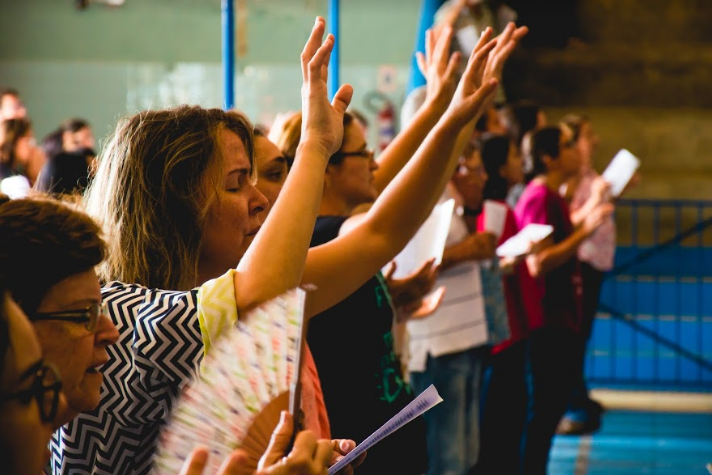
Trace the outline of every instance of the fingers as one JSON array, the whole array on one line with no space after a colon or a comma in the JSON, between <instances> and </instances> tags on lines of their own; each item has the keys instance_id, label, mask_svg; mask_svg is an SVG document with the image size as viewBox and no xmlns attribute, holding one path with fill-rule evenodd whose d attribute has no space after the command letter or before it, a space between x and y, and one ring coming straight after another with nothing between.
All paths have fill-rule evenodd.
<instances>
[{"instance_id":1,"label":"fingers","mask_svg":"<svg viewBox=\"0 0 712 475\"><path fill-rule=\"evenodd\" d=\"M492 39L493 31L491 27L487 27L481 34L476 45L471 54L471 57L478 51L482 49Z\"/></svg>"},{"instance_id":2,"label":"fingers","mask_svg":"<svg viewBox=\"0 0 712 475\"><path fill-rule=\"evenodd\" d=\"M490 53L497 44L496 40L491 40L481 47L481 48L473 50L473 53L470 57L464 74L463 75L463 80L470 84L478 85L480 81Z\"/></svg>"},{"instance_id":3,"label":"fingers","mask_svg":"<svg viewBox=\"0 0 712 475\"><path fill-rule=\"evenodd\" d=\"M289 453L285 459L285 463L292 466L293 470L288 473L322 473L327 467L333 455L333 445L332 441L326 440L321 440L317 441L315 434L310 431L307 430L299 432L295 441L293 450Z\"/></svg>"},{"instance_id":4,"label":"fingers","mask_svg":"<svg viewBox=\"0 0 712 475\"><path fill-rule=\"evenodd\" d=\"M433 53L432 60L441 67L445 67L445 62L449 56L450 47L453 35L453 30L450 26L446 26L437 41Z\"/></svg>"},{"instance_id":5,"label":"fingers","mask_svg":"<svg viewBox=\"0 0 712 475\"><path fill-rule=\"evenodd\" d=\"M416 57L416 62L419 70L423 76L427 76L427 65L425 57L421 52L418 51L415 53Z\"/></svg>"},{"instance_id":6,"label":"fingers","mask_svg":"<svg viewBox=\"0 0 712 475\"><path fill-rule=\"evenodd\" d=\"M268 446L266 451L260 460L258 467L262 468L272 466L284 456L290 442L293 431L293 419L291 414L287 411L282 411L279 423L273 432Z\"/></svg>"},{"instance_id":7,"label":"fingers","mask_svg":"<svg viewBox=\"0 0 712 475\"><path fill-rule=\"evenodd\" d=\"M392 261L389 268L384 276L385 280L391 280L394 274L397 267L396 261Z\"/></svg>"},{"instance_id":8,"label":"fingers","mask_svg":"<svg viewBox=\"0 0 712 475\"><path fill-rule=\"evenodd\" d=\"M347 439L336 439L337 444L335 444L335 450L342 455L346 455L352 451L356 446L355 440Z\"/></svg>"},{"instance_id":9,"label":"fingers","mask_svg":"<svg viewBox=\"0 0 712 475\"><path fill-rule=\"evenodd\" d=\"M238 449L228 456L218 470L217 475L250 475L250 471L247 466L249 462L249 456L245 451Z\"/></svg>"},{"instance_id":10,"label":"fingers","mask_svg":"<svg viewBox=\"0 0 712 475\"><path fill-rule=\"evenodd\" d=\"M426 30L425 53L426 67L432 59L433 57L433 52L435 44L435 30L431 29Z\"/></svg>"},{"instance_id":11,"label":"fingers","mask_svg":"<svg viewBox=\"0 0 712 475\"><path fill-rule=\"evenodd\" d=\"M206 447L196 447L189 455L184 464L180 473L180 475L202 475L207 463L209 452Z\"/></svg>"},{"instance_id":12,"label":"fingers","mask_svg":"<svg viewBox=\"0 0 712 475\"><path fill-rule=\"evenodd\" d=\"M430 274L431 268L435 260L436 259L432 258L422 264L421 267L416 270L410 277L417 278L424 277Z\"/></svg>"},{"instance_id":13,"label":"fingers","mask_svg":"<svg viewBox=\"0 0 712 475\"><path fill-rule=\"evenodd\" d=\"M310 35L301 54L301 61L303 80L306 82L308 78L308 65L316 53L320 46L322 37L325 30L325 22L322 17L318 16L316 20Z\"/></svg>"},{"instance_id":14,"label":"fingers","mask_svg":"<svg viewBox=\"0 0 712 475\"><path fill-rule=\"evenodd\" d=\"M456 77L457 72L461 59L461 52L454 52L451 56L446 69L444 76L445 80Z\"/></svg>"},{"instance_id":15,"label":"fingers","mask_svg":"<svg viewBox=\"0 0 712 475\"><path fill-rule=\"evenodd\" d=\"M529 32L528 27L524 26L517 28L512 35L512 39L517 42L518 42Z\"/></svg>"},{"instance_id":16,"label":"fingers","mask_svg":"<svg viewBox=\"0 0 712 475\"><path fill-rule=\"evenodd\" d=\"M317 468L328 467L334 453L332 441L322 439L317 442L317 445L314 458L314 462Z\"/></svg>"},{"instance_id":17,"label":"fingers","mask_svg":"<svg viewBox=\"0 0 712 475\"><path fill-rule=\"evenodd\" d=\"M343 84L336 93L333 98L332 103L333 108L343 116L349 105L352 99L353 95L353 87L348 84Z\"/></svg>"},{"instance_id":18,"label":"fingers","mask_svg":"<svg viewBox=\"0 0 712 475\"><path fill-rule=\"evenodd\" d=\"M324 42L321 44L311 60L308 64L308 81L326 81L327 77L328 65L330 57L334 44L335 39L333 35L329 34Z\"/></svg>"}]
</instances>

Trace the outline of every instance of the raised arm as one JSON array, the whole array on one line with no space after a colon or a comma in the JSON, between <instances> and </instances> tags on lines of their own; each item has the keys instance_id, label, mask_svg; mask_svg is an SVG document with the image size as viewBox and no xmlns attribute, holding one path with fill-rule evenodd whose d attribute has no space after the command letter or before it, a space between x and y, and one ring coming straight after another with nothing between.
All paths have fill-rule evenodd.
<instances>
[{"instance_id":1,"label":"raised arm","mask_svg":"<svg viewBox=\"0 0 712 475\"><path fill-rule=\"evenodd\" d=\"M329 243L313 248L309 253L303 282L315 284L319 290L310 294L307 299L307 315L311 316L332 306L350 294L397 254L411 238L432 210L454 170L460 150L455 150L458 134L471 120L482 112L484 104L495 91L497 80L493 79L483 83L482 78L489 55L496 43L490 42L491 30L487 29L471 56L466 69L448 109L417 151L413 158L387 187L359 224Z\"/></svg>"},{"instance_id":2,"label":"raised arm","mask_svg":"<svg viewBox=\"0 0 712 475\"><path fill-rule=\"evenodd\" d=\"M303 78L302 95L303 122L302 127L302 141L299 146L292 169L282 191L290 200L278 200L255 239L238 265L235 275L235 292L238 311L248 309L298 286L301 281L309 245L320 203L326 166L330 156L337 151L342 141L343 129L343 115L351 100L353 89L348 85L343 85L336 94L331 105L328 100L326 83L329 59L334 43L334 37L330 34L322 44L322 38L325 28L324 19L318 17L301 56Z\"/></svg>"},{"instance_id":3,"label":"raised arm","mask_svg":"<svg viewBox=\"0 0 712 475\"><path fill-rule=\"evenodd\" d=\"M380 194L402 169L411 158L428 134L436 124L449 105L457 86L456 72L460 59L460 54L456 53L450 56L449 52L452 36L452 28L447 27L437 38L431 29L426 31L426 54L417 53L417 61L420 69L427 81L427 90L425 102L418 110L413 118L380 155L378 161L379 167L374 173L376 188Z\"/></svg>"}]
</instances>

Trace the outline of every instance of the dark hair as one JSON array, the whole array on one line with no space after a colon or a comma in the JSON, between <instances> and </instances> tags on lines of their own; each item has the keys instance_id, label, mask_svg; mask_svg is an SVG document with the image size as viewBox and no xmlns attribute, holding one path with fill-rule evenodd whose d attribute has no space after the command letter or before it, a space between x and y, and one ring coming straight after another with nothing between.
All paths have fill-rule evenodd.
<instances>
[{"instance_id":1,"label":"dark hair","mask_svg":"<svg viewBox=\"0 0 712 475\"><path fill-rule=\"evenodd\" d=\"M548 156L554 159L558 158L560 154L560 145L561 129L557 126L547 126L535 132L532 138L531 151L532 169L526 177L526 183L532 180L536 176L547 172L547 168L544 162L544 156Z\"/></svg>"},{"instance_id":2,"label":"dark hair","mask_svg":"<svg viewBox=\"0 0 712 475\"><path fill-rule=\"evenodd\" d=\"M586 115L572 114L568 114L560 121L565 125L571 130L572 134L572 140L574 143L578 141L580 137L582 129L584 124L590 122L590 118Z\"/></svg>"},{"instance_id":3,"label":"dark hair","mask_svg":"<svg viewBox=\"0 0 712 475\"><path fill-rule=\"evenodd\" d=\"M357 121L361 123L363 127L369 127L370 123L365 114L359 110L354 108L351 108L347 111L352 114Z\"/></svg>"},{"instance_id":4,"label":"dark hair","mask_svg":"<svg viewBox=\"0 0 712 475\"><path fill-rule=\"evenodd\" d=\"M504 135L487 133L480 138L480 150L482 162L488 178L483 190L483 199L488 199L502 201L506 199L508 191L508 182L500 173L501 167L505 165L509 155L509 151L511 143L510 138Z\"/></svg>"},{"instance_id":5,"label":"dark hair","mask_svg":"<svg viewBox=\"0 0 712 475\"><path fill-rule=\"evenodd\" d=\"M510 134L515 139L517 147L520 147L523 138L526 133L535 129L537 125L538 115L540 108L538 104L532 101L526 100L521 100L506 107L504 116L507 128Z\"/></svg>"},{"instance_id":6,"label":"dark hair","mask_svg":"<svg viewBox=\"0 0 712 475\"><path fill-rule=\"evenodd\" d=\"M83 119L79 118L71 118L66 120L60 125L60 129L64 132L70 132L74 133L79 131L85 128L89 128L90 126L89 122Z\"/></svg>"},{"instance_id":7,"label":"dark hair","mask_svg":"<svg viewBox=\"0 0 712 475\"><path fill-rule=\"evenodd\" d=\"M28 133L31 129L31 122L23 118L18 118L14 119L9 119L5 120L0 123L0 178L4 178L8 175L17 173L19 167L16 162L15 149L18 141Z\"/></svg>"},{"instance_id":8,"label":"dark hair","mask_svg":"<svg viewBox=\"0 0 712 475\"><path fill-rule=\"evenodd\" d=\"M96 222L84 213L74 209L67 204L46 198L28 198L11 200L0 206L0 281L5 280L13 298L26 314L30 315L35 312L49 288L69 276L92 269L104 259L106 252L106 245L101 236L101 230Z\"/></svg>"}]
</instances>

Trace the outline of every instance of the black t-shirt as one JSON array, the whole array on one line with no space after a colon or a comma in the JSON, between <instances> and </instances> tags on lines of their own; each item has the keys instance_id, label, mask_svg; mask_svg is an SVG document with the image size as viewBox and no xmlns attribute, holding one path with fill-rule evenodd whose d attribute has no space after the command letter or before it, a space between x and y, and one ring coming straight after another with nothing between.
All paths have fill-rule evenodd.
<instances>
[{"instance_id":1,"label":"black t-shirt","mask_svg":"<svg viewBox=\"0 0 712 475\"><path fill-rule=\"evenodd\" d=\"M392 322L393 314L389 295L380 272L343 301L310 319L307 339L318 370L331 427L332 437L354 439L358 444L414 399L412 390L403 379L399 360L393 350ZM420 416L370 449L364 463L356 472L364 474L424 474L427 468L427 452L424 419ZM324 216L317 218L311 246L317 246L336 238L346 217Z\"/></svg>"}]
</instances>

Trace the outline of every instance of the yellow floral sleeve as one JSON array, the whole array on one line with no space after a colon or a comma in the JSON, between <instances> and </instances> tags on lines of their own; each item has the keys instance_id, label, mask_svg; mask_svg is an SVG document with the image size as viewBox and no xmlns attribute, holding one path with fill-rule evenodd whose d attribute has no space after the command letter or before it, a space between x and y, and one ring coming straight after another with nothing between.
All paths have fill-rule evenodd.
<instances>
[{"instance_id":1,"label":"yellow floral sleeve","mask_svg":"<svg viewBox=\"0 0 712 475\"><path fill-rule=\"evenodd\" d=\"M198 290L198 316L204 347L204 354L207 355L211 347L222 333L238 321L234 283L234 274L236 270L232 269L220 277L207 281Z\"/></svg>"}]
</instances>

